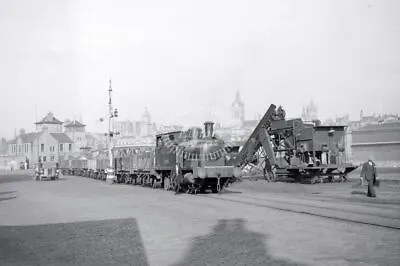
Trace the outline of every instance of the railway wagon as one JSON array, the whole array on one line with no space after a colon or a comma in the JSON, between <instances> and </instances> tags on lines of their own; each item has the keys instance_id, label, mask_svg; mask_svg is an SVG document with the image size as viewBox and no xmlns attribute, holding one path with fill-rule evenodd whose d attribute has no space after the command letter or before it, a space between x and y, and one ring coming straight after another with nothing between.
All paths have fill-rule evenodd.
<instances>
[{"instance_id":1,"label":"railway wagon","mask_svg":"<svg viewBox=\"0 0 400 266\"><path fill-rule=\"evenodd\" d=\"M104 157L100 158L97 158L96 161L96 165L97 179L104 180L102 181L106 180L106 169L110 168L109 167L109 159Z\"/></svg>"},{"instance_id":2,"label":"railway wagon","mask_svg":"<svg viewBox=\"0 0 400 266\"><path fill-rule=\"evenodd\" d=\"M124 183L142 185L160 186L167 190L172 189L183 192L194 193L209 190L217 193L233 179L239 177L241 173L240 168L226 164L228 151L224 141L213 135L213 122L206 122L204 135L201 128L192 128L186 131L174 131L156 135L156 146L121 146L113 148L113 165L117 178L117 183ZM104 151L92 155L92 158L81 157L70 160L70 165L73 175L84 176L106 180L106 170L109 166L108 152Z\"/></svg>"},{"instance_id":3,"label":"railway wagon","mask_svg":"<svg viewBox=\"0 0 400 266\"><path fill-rule=\"evenodd\" d=\"M71 160L67 159L60 159L59 162L59 166L60 172L64 175L71 175L72 173L72 171L70 171L71 167Z\"/></svg>"},{"instance_id":4,"label":"railway wagon","mask_svg":"<svg viewBox=\"0 0 400 266\"><path fill-rule=\"evenodd\" d=\"M87 164L88 170L87 177L94 178L95 178L95 177L97 170L97 162L95 158L88 158L87 160Z\"/></svg>"},{"instance_id":5,"label":"railway wagon","mask_svg":"<svg viewBox=\"0 0 400 266\"><path fill-rule=\"evenodd\" d=\"M154 168L155 162L154 164L155 159L154 146L141 146L130 145L126 146L120 146L114 148L114 167L116 172L117 178L117 183L138 184L144 185L147 184L153 184L157 178L160 179L156 172Z\"/></svg>"},{"instance_id":6,"label":"railway wagon","mask_svg":"<svg viewBox=\"0 0 400 266\"><path fill-rule=\"evenodd\" d=\"M70 160L70 162L72 170L73 175L80 176L85 176L88 168L87 163L87 159L84 157L77 157L79 158L74 158Z\"/></svg>"}]
</instances>

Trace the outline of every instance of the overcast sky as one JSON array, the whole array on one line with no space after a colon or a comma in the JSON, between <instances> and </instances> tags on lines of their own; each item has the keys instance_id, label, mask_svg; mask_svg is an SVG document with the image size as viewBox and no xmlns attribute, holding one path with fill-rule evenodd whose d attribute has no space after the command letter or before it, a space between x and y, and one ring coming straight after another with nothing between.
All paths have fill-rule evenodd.
<instances>
[{"instance_id":1,"label":"overcast sky","mask_svg":"<svg viewBox=\"0 0 400 266\"><path fill-rule=\"evenodd\" d=\"M358 117L361 109L368 113L377 112L400 113L400 0L339 0L325 1L275 0L200 0L146 0L106 1L0 0L0 81L1 91L0 136L11 137L16 127L31 131L37 115L40 119L50 111L62 120L82 117L90 131L102 131L107 127L95 121L107 112L108 78L113 78L113 99L122 119L139 120L146 105L157 124L201 122L205 114L196 114L207 106L223 112L228 112L238 88L246 107L246 118L253 119L256 113L264 113L270 104L283 105L290 117L300 116L302 107L312 99L317 105L321 120L348 112L354 120Z\"/></svg>"}]
</instances>

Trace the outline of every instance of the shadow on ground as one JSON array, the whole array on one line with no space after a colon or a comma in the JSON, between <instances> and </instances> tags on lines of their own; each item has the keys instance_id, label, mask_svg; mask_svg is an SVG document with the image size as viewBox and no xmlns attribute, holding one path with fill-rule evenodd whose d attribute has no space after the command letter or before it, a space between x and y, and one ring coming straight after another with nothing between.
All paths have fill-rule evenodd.
<instances>
[{"instance_id":1,"label":"shadow on ground","mask_svg":"<svg viewBox=\"0 0 400 266\"><path fill-rule=\"evenodd\" d=\"M368 193L364 191L354 190L350 193L353 195L362 195L366 196L367 194Z\"/></svg>"},{"instance_id":2,"label":"shadow on ground","mask_svg":"<svg viewBox=\"0 0 400 266\"><path fill-rule=\"evenodd\" d=\"M224 190L218 193L221 194L240 194L244 192L233 190L227 189L225 190Z\"/></svg>"},{"instance_id":3,"label":"shadow on ground","mask_svg":"<svg viewBox=\"0 0 400 266\"><path fill-rule=\"evenodd\" d=\"M24 175L0 175L0 184L5 183L21 182L28 181L32 181L33 179L33 175L26 175L22 174Z\"/></svg>"},{"instance_id":4,"label":"shadow on ground","mask_svg":"<svg viewBox=\"0 0 400 266\"><path fill-rule=\"evenodd\" d=\"M16 196L12 196L14 197L10 197L0 198L0 202L9 200L17 198Z\"/></svg>"},{"instance_id":5,"label":"shadow on ground","mask_svg":"<svg viewBox=\"0 0 400 266\"><path fill-rule=\"evenodd\" d=\"M136 219L119 219L117 220L109 220L82 222L76 223L54 224L27 226L0 226L0 265L4 266L13 265L17 266L22 265L60 266L67 265L87 265L91 266L114 265L132 265L145 266L149 265L147 257L138 226Z\"/></svg>"},{"instance_id":6,"label":"shadow on ground","mask_svg":"<svg viewBox=\"0 0 400 266\"><path fill-rule=\"evenodd\" d=\"M3 191L5 192L0 192L0 195L11 194L16 192L18 191Z\"/></svg>"},{"instance_id":7,"label":"shadow on ground","mask_svg":"<svg viewBox=\"0 0 400 266\"><path fill-rule=\"evenodd\" d=\"M268 252L264 243L265 236L261 234L249 231L244 228L244 219L234 219L232 220L219 220L217 225L213 229L211 233L203 237L195 238L188 254L178 263L170 266L205 265L261 265L265 266L272 265L282 265L284 266L305 265L272 257Z\"/></svg>"}]
</instances>

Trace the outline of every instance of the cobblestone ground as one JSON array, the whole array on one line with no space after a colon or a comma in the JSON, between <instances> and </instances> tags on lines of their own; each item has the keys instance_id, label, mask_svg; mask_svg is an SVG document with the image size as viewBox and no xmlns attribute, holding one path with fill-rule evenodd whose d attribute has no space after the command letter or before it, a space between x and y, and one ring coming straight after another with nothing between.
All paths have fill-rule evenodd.
<instances>
[{"instance_id":1,"label":"cobblestone ground","mask_svg":"<svg viewBox=\"0 0 400 266\"><path fill-rule=\"evenodd\" d=\"M206 196L176 195L167 191L123 185L108 185L99 181L78 177L66 177L60 181L38 182L29 177L15 175L11 177L0 176L0 265L193 265L400 265L400 230L332 220L303 214L286 212L258 206L214 199ZM337 203L344 208L350 208L351 203L358 202L357 211L375 211L381 207L383 213L396 215L399 208L397 201L400 197L396 185L378 188L378 202L373 202L360 193L365 189L352 184L323 184L315 186L288 184L267 184L259 181L236 184L231 189L235 198L248 197L266 200L274 198L284 201L321 204L323 199ZM223 198L232 197L227 194Z\"/></svg>"}]
</instances>

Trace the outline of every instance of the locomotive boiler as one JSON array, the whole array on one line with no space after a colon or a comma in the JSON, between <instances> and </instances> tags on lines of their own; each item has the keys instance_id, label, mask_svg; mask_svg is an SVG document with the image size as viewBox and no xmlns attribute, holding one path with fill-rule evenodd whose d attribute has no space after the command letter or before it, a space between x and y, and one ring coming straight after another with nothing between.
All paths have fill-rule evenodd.
<instances>
[{"instance_id":1,"label":"locomotive boiler","mask_svg":"<svg viewBox=\"0 0 400 266\"><path fill-rule=\"evenodd\" d=\"M214 135L213 128L214 122L208 121L204 123L204 133L201 128L195 127L183 132L176 132L172 135L164 134L159 136L157 143L158 149L156 149L156 171L163 175L164 184L168 183L176 189L191 193L203 192L209 190L215 193L219 191L233 179L240 177L241 173L240 168L227 164L227 156L230 151L224 141Z\"/></svg>"}]
</instances>

